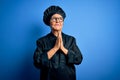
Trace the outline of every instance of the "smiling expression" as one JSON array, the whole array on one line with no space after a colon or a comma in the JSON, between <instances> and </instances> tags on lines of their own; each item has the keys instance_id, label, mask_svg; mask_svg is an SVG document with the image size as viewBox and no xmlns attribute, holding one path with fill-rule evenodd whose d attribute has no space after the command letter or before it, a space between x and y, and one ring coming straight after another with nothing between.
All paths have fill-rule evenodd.
<instances>
[{"instance_id":1,"label":"smiling expression","mask_svg":"<svg viewBox=\"0 0 120 80\"><path fill-rule=\"evenodd\" d=\"M59 14L55 14L51 17L50 22L50 26L52 30L57 31L61 31L63 26L63 17Z\"/></svg>"}]
</instances>

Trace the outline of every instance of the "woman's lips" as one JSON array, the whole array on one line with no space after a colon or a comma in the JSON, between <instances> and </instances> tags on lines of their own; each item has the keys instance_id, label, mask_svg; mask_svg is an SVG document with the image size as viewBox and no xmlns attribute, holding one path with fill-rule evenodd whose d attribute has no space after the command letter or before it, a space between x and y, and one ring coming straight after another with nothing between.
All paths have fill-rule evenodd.
<instances>
[{"instance_id":1,"label":"woman's lips","mask_svg":"<svg viewBox=\"0 0 120 80\"><path fill-rule=\"evenodd\" d=\"M55 24L55 26L59 26L59 24Z\"/></svg>"}]
</instances>

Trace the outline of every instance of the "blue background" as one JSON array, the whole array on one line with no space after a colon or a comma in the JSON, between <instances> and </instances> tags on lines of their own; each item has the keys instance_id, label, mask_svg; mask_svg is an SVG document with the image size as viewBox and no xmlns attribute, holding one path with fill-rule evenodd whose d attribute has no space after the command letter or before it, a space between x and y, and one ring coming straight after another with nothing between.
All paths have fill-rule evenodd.
<instances>
[{"instance_id":1,"label":"blue background","mask_svg":"<svg viewBox=\"0 0 120 80\"><path fill-rule=\"evenodd\" d=\"M0 0L0 80L39 80L39 70L34 67L33 62L33 54L36 47L36 40L40 37L45 35L50 32L50 28L43 23L42 19L44 10L51 5L58 5L62 7L65 11L67 15L67 16L64 23L63 32L70 35L74 36L76 38L78 46L80 49L82 53L84 58L82 64L77 66L76 65L77 80L120 80L120 26L120 1L118 0L77 0L73 1L63 0Z\"/></svg>"}]
</instances>

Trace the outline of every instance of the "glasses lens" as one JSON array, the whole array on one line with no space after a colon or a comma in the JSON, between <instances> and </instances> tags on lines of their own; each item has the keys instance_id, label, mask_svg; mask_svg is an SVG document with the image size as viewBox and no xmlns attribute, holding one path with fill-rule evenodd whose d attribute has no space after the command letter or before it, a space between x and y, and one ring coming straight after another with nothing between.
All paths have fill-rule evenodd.
<instances>
[{"instance_id":1,"label":"glasses lens","mask_svg":"<svg viewBox=\"0 0 120 80\"><path fill-rule=\"evenodd\" d=\"M61 17L58 18L54 17L50 19L52 20L50 21L56 22L57 20L61 22L63 21L63 18Z\"/></svg>"}]
</instances>

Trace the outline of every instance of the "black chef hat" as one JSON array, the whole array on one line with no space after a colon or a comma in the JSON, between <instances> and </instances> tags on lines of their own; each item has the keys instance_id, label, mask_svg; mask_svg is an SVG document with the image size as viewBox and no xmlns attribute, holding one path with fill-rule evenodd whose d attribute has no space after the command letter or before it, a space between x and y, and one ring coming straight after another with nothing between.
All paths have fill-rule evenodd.
<instances>
[{"instance_id":1,"label":"black chef hat","mask_svg":"<svg viewBox=\"0 0 120 80\"><path fill-rule=\"evenodd\" d=\"M60 14L63 18L64 20L66 16L66 15L64 11L62 10L63 9L58 6L51 6L47 8L44 12L43 20L46 25L50 26L50 19L52 15L58 13L56 14Z\"/></svg>"}]
</instances>

